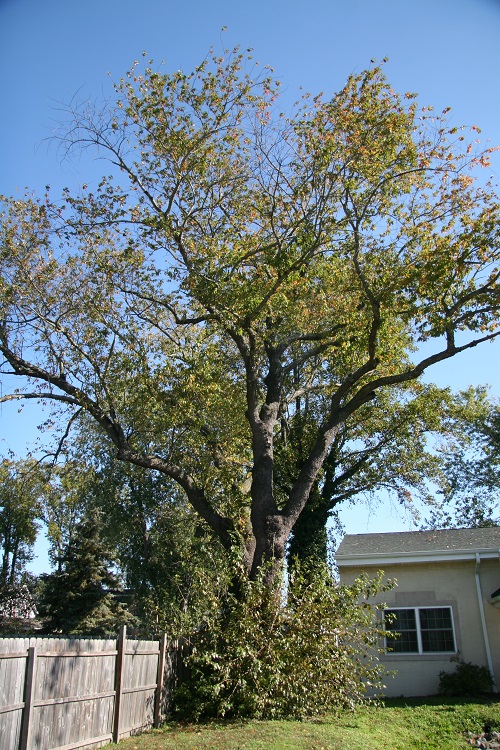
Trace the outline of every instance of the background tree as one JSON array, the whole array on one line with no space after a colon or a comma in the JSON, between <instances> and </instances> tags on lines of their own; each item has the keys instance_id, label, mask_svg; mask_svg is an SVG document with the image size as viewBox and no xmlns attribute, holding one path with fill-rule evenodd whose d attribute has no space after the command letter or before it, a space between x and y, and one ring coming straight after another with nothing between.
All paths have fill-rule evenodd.
<instances>
[{"instance_id":1,"label":"background tree","mask_svg":"<svg viewBox=\"0 0 500 750\"><path fill-rule=\"evenodd\" d=\"M391 388L377 395L374 403L360 410L347 421L333 442L322 473L311 494L309 502L294 527L288 549L288 559L325 563L327 559L327 523L335 520L337 511L342 503L357 503L376 504L381 494L389 494L413 516L415 523L422 520L426 508L433 507L433 513L441 513L441 501L448 505L451 485L455 483L457 451L464 452L477 437L477 430L489 409L495 409L484 388L471 389L465 394L415 382L410 388ZM313 433L316 416L307 414L308 404L297 403L291 419L301 422L301 427L291 431L292 439L287 439L287 425L282 426L281 441L276 440L276 485L286 492L302 456L308 452L308 441ZM492 471L487 482L482 479L483 475L474 472L476 490L484 492L491 486Z\"/></svg>"},{"instance_id":2,"label":"background tree","mask_svg":"<svg viewBox=\"0 0 500 750\"><path fill-rule=\"evenodd\" d=\"M134 620L115 596L120 590L118 579L111 570L112 556L103 542L100 532L100 518L98 513L94 511L78 523L75 533L62 558L60 570L44 577L40 603L40 613L45 618L45 626L48 632L60 632L67 634L100 635L116 634L121 624L130 624Z\"/></svg>"},{"instance_id":3,"label":"background tree","mask_svg":"<svg viewBox=\"0 0 500 750\"><path fill-rule=\"evenodd\" d=\"M47 531L47 538L49 542L48 556L51 564L59 574L62 570L62 561L68 549L72 546L79 522L99 508L92 501L97 480L94 466L84 459L84 454L78 450L74 452L79 454L78 459L66 453L62 457L62 462L52 462L49 472L49 480L42 506L42 515ZM102 530L102 522L97 527ZM77 448L82 448L80 443Z\"/></svg>"},{"instance_id":4,"label":"background tree","mask_svg":"<svg viewBox=\"0 0 500 750\"><path fill-rule=\"evenodd\" d=\"M167 477L116 461L109 450L100 450L96 455L100 467L94 470L93 490L87 499L87 508L99 508L102 513L101 535L115 552L117 565L131 594L131 607L147 632L168 632L174 637L190 632L198 624L206 609L208 592L224 589L227 584L227 564L219 541L212 531L195 513L183 495Z\"/></svg>"},{"instance_id":5,"label":"background tree","mask_svg":"<svg viewBox=\"0 0 500 750\"><path fill-rule=\"evenodd\" d=\"M102 507L109 510L106 527L107 536L115 545L118 563L126 584L132 594L132 604L134 613L149 631L166 632L176 637L191 632L197 626L206 610L208 592L223 591L227 588L228 566L219 542L211 530L196 515L183 496L171 486L165 487L165 479L134 469L126 471L114 464L115 495L108 495ZM109 482L103 482L100 489L104 492ZM116 479L121 480L121 487L116 484Z\"/></svg>"},{"instance_id":6,"label":"background tree","mask_svg":"<svg viewBox=\"0 0 500 750\"><path fill-rule=\"evenodd\" d=\"M50 559L58 574L63 572L63 562L67 549L73 549L75 535L81 522L97 513L100 520L96 529L101 543L112 557L128 591L129 606L146 632L168 632L176 637L195 628L207 606L207 593L220 589L227 577L227 566L222 547L213 533L196 514L169 478L116 460L111 443L100 436L91 422L85 418L74 435L74 444L58 455L58 459L64 461L52 468L51 490L44 504L44 514L50 542Z\"/></svg>"},{"instance_id":7,"label":"background tree","mask_svg":"<svg viewBox=\"0 0 500 750\"><path fill-rule=\"evenodd\" d=\"M461 394L461 404L452 417L456 429L455 435L452 431L442 442L439 448L439 454L442 464L442 471L439 486L440 498L429 518L429 523L433 528L494 526L500 524L500 412L498 404L489 400L487 390L483 388L476 391L470 389ZM456 434L459 430L460 439Z\"/></svg>"},{"instance_id":8,"label":"background tree","mask_svg":"<svg viewBox=\"0 0 500 750\"><path fill-rule=\"evenodd\" d=\"M46 486L46 475L34 460L16 461L3 459L0 464L0 545L1 553L0 588L11 587L18 583L26 569L26 564L33 559L33 549L40 526L41 514L41 502Z\"/></svg>"},{"instance_id":9,"label":"background tree","mask_svg":"<svg viewBox=\"0 0 500 750\"><path fill-rule=\"evenodd\" d=\"M191 75L134 69L117 86L114 107L77 109L65 143L94 148L113 163L127 184L120 188L109 176L92 192L64 196L64 205L46 199L6 200L1 232L2 260L0 347L9 373L29 381L27 389L6 398L44 398L70 410L72 421L86 411L113 442L119 459L169 476L230 555L237 546L245 576L255 580L264 562L270 584L284 559L288 538L313 493L332 446L353 415L385 408L381 392L415 382L429 367L499 335L499 207L491 185L474 183L473 170L488 165L488 155L440 116L417 110L413 95L397 96L378 67L349 78L344 88L330 99L307 99L288 119L277 111L278 84L266 73L254 82L242 69L243 57L235 52L226 59L205 60ZM301 398L320 394L327 402L285 497L275 485L275 448L282 417Z\"/></svg>"}]
</instances>

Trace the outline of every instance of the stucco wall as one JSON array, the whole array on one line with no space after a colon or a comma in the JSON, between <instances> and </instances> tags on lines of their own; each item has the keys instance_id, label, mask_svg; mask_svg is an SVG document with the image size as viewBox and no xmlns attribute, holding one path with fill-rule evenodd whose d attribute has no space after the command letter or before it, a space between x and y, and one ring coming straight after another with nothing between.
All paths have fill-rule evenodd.
<instances>
[{"instance_id":1,"label":"stucco wall","mask_svg":"<svg viewBox=\"0 0 500 750\"><path fill-rule=\"evenodd\" d=\"M475 560L397 565L383 565L386 578L397 578L397 586L391 591L377 597L376 602L386 602L389 607L447 606L452 607L456 642L461 658L475 664L488 665L478 602L475 573L476 569ZM396 670L396 677L388 678L386 694L390 696L413 696L435 694L438 689L438 677L440 670L451 671L455 668L448 655L420 654L411 655L397 654L386 654L383 661L389 670ZM491 593L500 587L500 560L480 560L479 577L494 673L498 687L500 688L500 610L487 603ZM341 566L340 571L341 582L349 584L362 572L375 574L376 568Z\"/></svg>"}]
</instances>

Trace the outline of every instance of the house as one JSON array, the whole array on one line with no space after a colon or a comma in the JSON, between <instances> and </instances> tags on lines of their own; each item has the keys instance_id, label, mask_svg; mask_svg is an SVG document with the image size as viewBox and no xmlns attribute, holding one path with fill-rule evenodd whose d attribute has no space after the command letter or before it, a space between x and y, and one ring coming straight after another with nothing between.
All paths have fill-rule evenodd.
<instances>
[{"instance_id":1,"label":"house","mask_svg":"<svg viewBox=\"0 0 500 750\"><path fill-rule=\"evenodd\" d=\"M413 532L346 535L337 550L336 557L341 583L350 584L362 573L371 575L383 569L386 578L396 578L397 584L391 591L378 595L374 603L386 602L384 652L381 661L391 670L395 670L395 677L387 682L386 694L390 696L434 695L438 690L439 672L454 670L449 658L458 653L463 660L488 667L496 684L496 691L500 690L500 527L487 528L438 530Z\"/></svg>"},{"instance_id":2,"label":"house","mask_svg":"<svg viewBox=\"0 0 500 750\"><path fill-rule=\"evenodd\" d=\"M41 625L36 619L38 614L34 599L27 586L23 584L16 586L4 586L0 592L0 634L3 635L9 633L33 631Z\"/></svg>"}]
</instances>

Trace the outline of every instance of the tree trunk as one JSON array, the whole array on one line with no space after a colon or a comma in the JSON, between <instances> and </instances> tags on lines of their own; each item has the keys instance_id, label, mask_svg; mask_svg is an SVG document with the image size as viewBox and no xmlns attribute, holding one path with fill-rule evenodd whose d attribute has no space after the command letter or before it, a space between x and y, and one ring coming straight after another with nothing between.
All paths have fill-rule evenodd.
<instances>
[{"instance_id":1,"label":"tree trunk","mask_svg":"<svg viewBox=\"0 0 500 750\"><path fill-rule=\"evenodd\" d=\"M278 513L262 515L252 513L253 531L255 538L255 548L249 576L251 580L255 580L261 567L264 566L264 580L271 586L276 576L281 570L285 560L286 546L289 534L289 528L283 516Z\"/></svg>"},{"instance_id":2,"label":"tree trunk","mask_svg":"<svg viewBox=\"0 0 500 750\"><path fill-rule=\"evenodd\" d=\"M17 564L17 560L19 547L20 542L18 537L15 541L14 546L12 552L12 557L10 567L9 577L9 581L10 585L13 585L15 578L15 573Z\"/></svg>"},{"instance_id":3,"label":"tree trunk","mask_svg":"<svg viewBox=\"0 0 500 750\"><path fill-rule=\"evenodd\" d=\"M10 546L10 540L5 536L4 540L2 560L1 575L1 581L3 585L7 585L9 576L9 568Z\"/></svg>"}]
</instances>

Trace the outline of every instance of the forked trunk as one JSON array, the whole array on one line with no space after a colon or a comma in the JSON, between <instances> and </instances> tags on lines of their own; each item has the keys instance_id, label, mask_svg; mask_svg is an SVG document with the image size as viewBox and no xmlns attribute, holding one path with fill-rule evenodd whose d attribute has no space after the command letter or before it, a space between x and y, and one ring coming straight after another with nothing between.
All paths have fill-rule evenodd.
<instances>
[{"instance_id":1,"label":"forked trunk","mask_svg":"<svg viewBox=\"0 0 500 750\"><path fill-rule=\"evenodd\" d=\"M276 576L282 569L285 560L286 544L289 534L289 529L281 515L275 514L258 519L258 524L254 525L255 547L252 563L249 573L250 580L255 580L258 575L260 569L264 569L264 581L271 586Z\"/></svg>"}]
</instances>

